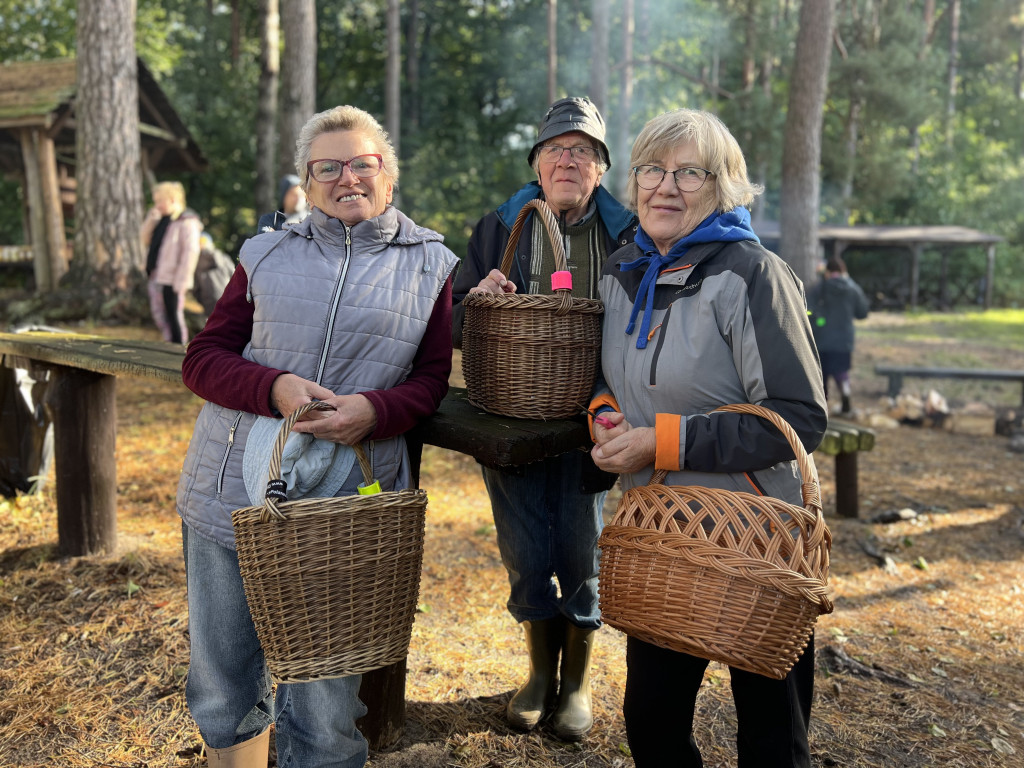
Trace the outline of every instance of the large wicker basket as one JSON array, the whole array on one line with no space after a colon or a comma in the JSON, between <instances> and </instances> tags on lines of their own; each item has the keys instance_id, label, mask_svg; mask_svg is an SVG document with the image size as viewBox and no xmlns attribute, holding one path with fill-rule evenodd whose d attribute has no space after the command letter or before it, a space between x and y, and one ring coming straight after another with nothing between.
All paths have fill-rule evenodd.
<instances>
[{"instance_id":1,"label":"large wicker basket","mask_svg":"<svg viewBox=\"0 0 1024 768\"><path fill-rule=\"evenodd\" d=\"M302 682L364 673L402 660L407 654L417 604L424 539L426 493L418 488L365 495L280 501L268 497L263 505L236 510L231 516L246 598L271 675L278 682ZM280 462L285 443L296 419L311 408L326 407L316 402L296 410L283 424L271 456L269 474L271 481L280 480ZM367 486L372 485L372 469L361 446L354 446Z\"/></svg>"},{"instance_id":2,"label":"large wicker basket","mask_svg":"<svg viewBox=\"0 0 1024 768\"><path fill-rule=\"evenodd\" d=\"M673 487L661 485L665 472L656 473L648 485L635 487L623 494L614 518L601 534L600 603L603 621L631 636L653 644L778 679L786 676L809 641L817 616L833 611L827 587L831 538L822 516L815 468L793 429L778 414L757 405L726 405L717 411L755 414L771 422L785 434L794 451L803 480L803 508L770 497L698 487Z\"/></svg>"},{"instance_id":3,"label":"large wicker basket","mask_svg":"<svg viewBox=\"0 0 1024 768\"><path fill-rule=\"evenodd\" d=\"M462 365L469 401L484 410L505 416L538 419L559 419L576 415L590 398L599 363L603 304L597 299L572 298L570 288L558 288L551 294L470 294L462 301L465 308L462 349ZM558 233L558 223L545 201L531 200L519 212L503 256L501 271L508 276L524 223L531 210L536 210L552 244L557 271L567 271L564 245Z\"/></svg>"}]
</instances>

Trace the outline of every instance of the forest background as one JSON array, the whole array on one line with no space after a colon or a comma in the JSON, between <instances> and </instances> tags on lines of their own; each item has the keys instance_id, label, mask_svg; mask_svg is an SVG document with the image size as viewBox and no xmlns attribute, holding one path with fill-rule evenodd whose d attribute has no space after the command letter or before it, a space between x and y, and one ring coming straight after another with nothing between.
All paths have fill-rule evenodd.
<instances>
[{"instance_id":1,"label":"forest background","mask_svg":"<svg viewBox=\"0 0 1024 768\"><path fill-rule=\"evenodd\" d=\"M821 221L836 224L955 224L1005 237L997 250L993 305L1018 306L1024 283L1024 4L1020 0L837 0L821 146ZM400 186L398 204L418 222L442 232L453 251L463 254L474 223L532 176L524 158L549 101L548 16L552 0L359 0L342 3L316 0L316 109L349 102L385 118L389 15L397 16L401 61ZM799 14L798 0L561 0L557 5L557 96L602 93L613 159L604 185L621 196L632 140L648 118L679 106L708 109L719 114L741 142L752 177L767 189L753 211L755 221L778 220L783 134ZM257 127L265 1L137 0L136 47L210 162L206 173L181 176L190 202L219 246L234 255L255 226L258 194L273 196L277 175L257 190ZM72 0L0 0L0 55L4 61L74 56L78 4ZM0 181L0 243L24 242L18 182ZM984 252L965 248L950 260L951 278L983 273ZM881 254L858 261L858 271L897 271L899 261ZM285 169L293 149L278 146L276 168ZM922 262L922 284L937 266ZM293 0L280 0L280 14L287 15Z\"/></svg>"}]
</instances>

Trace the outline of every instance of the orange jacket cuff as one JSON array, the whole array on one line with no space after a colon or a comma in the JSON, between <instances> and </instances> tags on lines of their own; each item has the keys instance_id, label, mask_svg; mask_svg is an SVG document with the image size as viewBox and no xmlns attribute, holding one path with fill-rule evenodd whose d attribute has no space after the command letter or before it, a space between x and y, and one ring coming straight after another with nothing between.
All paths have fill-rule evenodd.
<instances>
[{"instance_id":1,"label":"orange jacket cuff","mask_svg":"<svg viewBox=\"0 0 1024 768\"><path fill-rule=\"evenodd\" d=\"M617 412L620 412L617 402L613 396L609 393L604 393L593 398L589 406L590 411L595 412L600 408L606 406L610 407ZM593 416L588 416L588 426L591 439L594 440L594 433Z\"/></svg>"},{"instance_id":2,"label":"orange jacket cuff","mask_svg":"<svg viewBox=\"0 0 1024 768\"><path fill-rule=\"evenodd\" d=\"M657 413L655 428L656 445L655 468L671 471L677 471L681 469L680 462L680 449L682 416L678 414Z\"/></svg>"}]
</instances>

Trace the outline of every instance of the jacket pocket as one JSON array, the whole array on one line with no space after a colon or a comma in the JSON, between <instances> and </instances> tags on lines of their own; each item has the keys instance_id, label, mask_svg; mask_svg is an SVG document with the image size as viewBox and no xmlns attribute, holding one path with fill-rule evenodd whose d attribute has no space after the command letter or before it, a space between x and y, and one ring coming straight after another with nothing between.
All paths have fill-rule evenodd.
<instances>
[{"instance_id":1,"label":"jacket pocket","mask_svg":"<svg viewBox=\"0 0 1024 768\"><path fill-rule=\"evenodd\" d=\"M226 469L229 461L234 443L235 434L243 415L243 412L238 412L235 417L230 428L226 442L223 455L217 477L217 495L221 496L223 492L223 488Z\"/></svg>"}]
</instances>

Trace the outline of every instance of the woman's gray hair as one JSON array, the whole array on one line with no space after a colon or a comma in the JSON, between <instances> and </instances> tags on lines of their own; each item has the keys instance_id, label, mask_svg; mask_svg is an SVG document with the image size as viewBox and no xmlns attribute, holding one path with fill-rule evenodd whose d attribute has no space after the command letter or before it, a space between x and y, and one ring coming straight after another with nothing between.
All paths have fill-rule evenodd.
<instances>
[{"instance_id":1,"label":"woman's gray hair","mask_svg":"<svg viewBox=\"0 0 1024 768\"><path fill-rule=\"evenodd\" d=\"M755 197L763 192L763 187L751 182L748 177L744 156L736 140L721 120L710 112L688 109L678 109L660 115L648 121L634 142L630 159L629 206L635 212L638 201L638 188L632 168L640 165L660 163L664 157L681 144L694 142L702 168L714 173L717 212L727 212L739 206L749 206Z\"/></svg>"},{"instance_id":2,"label":"woman's gray hair","mask_svg":"<svg viewBox=\"0 0 1024 768\"><path fill-rule=\"evenodd\" d=\"M357 131L362 133L375 143L378 152L383 158L383 173L392 186L397 187L399 172L397 155L387 133L374 117L364 110L348 105L342 105L313 115L302 128L296 143L296 169L304 189L308 190L310 180L307 163L313 159L310 155L312 142L321 134L343 131ZM350 158L329 158L333 159L346 160Z\"/></svg>"}]
</instances>

